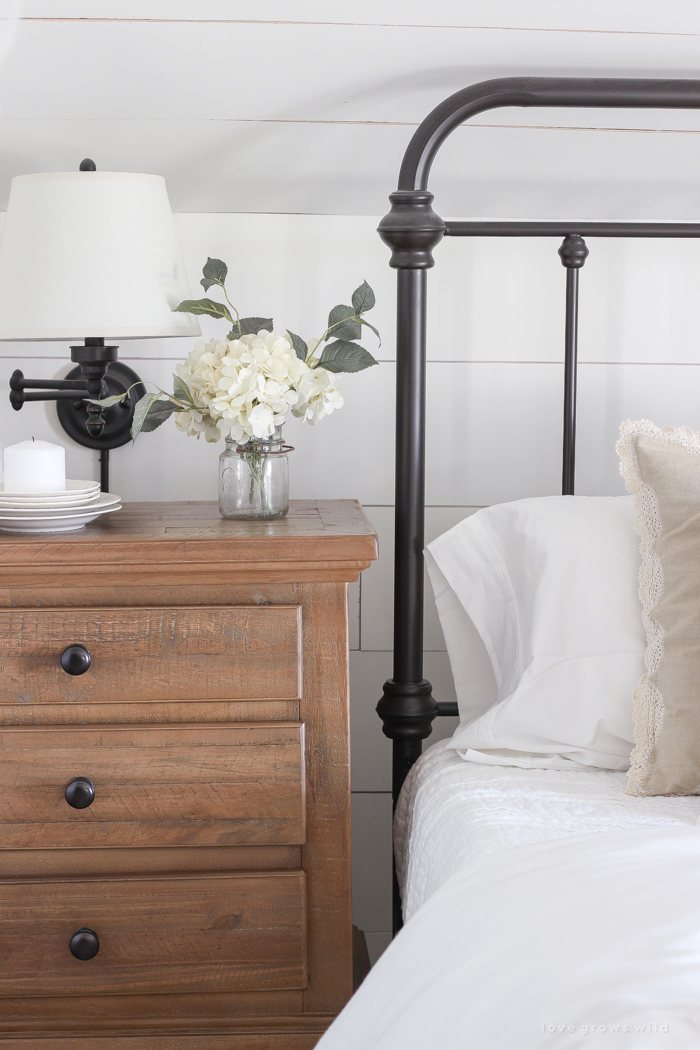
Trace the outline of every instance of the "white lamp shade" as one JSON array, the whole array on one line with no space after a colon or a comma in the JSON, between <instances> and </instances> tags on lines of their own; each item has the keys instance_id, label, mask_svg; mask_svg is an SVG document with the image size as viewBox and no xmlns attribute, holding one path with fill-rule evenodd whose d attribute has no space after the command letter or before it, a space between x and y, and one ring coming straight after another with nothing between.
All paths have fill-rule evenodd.
<instances>
[{"instance_id":1,"label":"white lamp shade","mask_svg":"<svg viewBox=\"0 0 700 1050\"><path fill-rule=\"evenodd\" d=\"M152 337L200 335L200 328L195 316L172 311L190 293L163 177L151 175L94 171L24 175L13 178L5 226L0 244L0 340L27 340L103 338L107 340Z\"/></svg>"}]
</instances>

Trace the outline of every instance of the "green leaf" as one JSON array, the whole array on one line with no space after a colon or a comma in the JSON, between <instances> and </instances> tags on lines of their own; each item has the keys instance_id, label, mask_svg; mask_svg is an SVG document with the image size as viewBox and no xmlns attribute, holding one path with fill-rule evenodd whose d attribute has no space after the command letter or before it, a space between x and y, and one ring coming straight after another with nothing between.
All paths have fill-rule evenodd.
<instances>
[{"instance_id":1,"label":"green leaf","mask_svg":"<svg viewBox=\"0 0 700 1050\"><path fill-rule=\"evenodd\" d=\"M328 320L328 328L333 330L328 334L335 338L346 340L359 339L361 335L361 327L358 321L354 320L349 320L355 317L355 312L354 308L346 305L337 305L330 312Z\"/></svg>"},{"instance_id":2,"label":"green leaf","mask_svg":"<svg viewBox=\"0 0 700 1050\"><path fill-rule=\"evenodd\" d=\"M301 360L305 362L307 358L309 350L307 343L299 336L287 329L287 333L289 336L297 357Z\"/></svg>"},{"instance_id":3,"label":"green leaf","mask_svg":"<svg viewBox=\"0 0 700 1050\"><path fill-rule=\"evenodd\" d=\"M358 315L370 310L375 306L376 301L374 293L372 289L365 280L352 294L352 304L356 314Z\"/></svg>"},{"instance_id":4,"label":"green leaf","mask_svg":"<svg viewBox=\"0 0 700 1050\"><path fill-rule=\"evenodd\" d=\"M173 373L173 396L177 399L185 402L194 407L194 401L190 390L186 383L177 375Z\"/></svg>"},{"instance_id":5,"label":"green leaf","mask_svg":"<svg viewBox=\"0 0 700 1050\"><path fill-rule=\"evenodd\" d=\"M378 363L367 350L358 344L338 339L324 348L318 365L335 373L349 373L361 371Z\"/></svg>"},{"instance_id":6,"label":"green leaf","mask_svg":"<svg viewBox=\"0 0 700 1050\"><path fill-rule=\"evenodd\" d=\"M227 266L223 261L209 257L203 269L203 278L199 281L206 292L213 285L223 286L227 276L228 270Z\"/></svg>"},{"instance_id":7,"label":"green leaf","mask_svg":"<svg viewBox=\"0 0 700 1050\"><path fill-rule=\"evenodd\" d=\"M273 318L251 317L240 319L240 335L257 335L263 329L268 331L272 331L273 325Z\"/></svg>"},{"instance_id":8,"label":"green leaf","mask_svg":"<svg viewBox=\"0 0 700 1050\"><path fill-rule=\"evenodd\" d=\"M226 318L229 322L233 324L233 320L227 307L223 304L207 298L199 300L186 300L182 302L176 307L174 312L180 312L191 313L197 315L207 315L217 318Z\"/></svg>"},{"instance_id":9,"label":"green leaf","mask_svg":"<svg viewBox=\"0 0 700 1050\"><path fill-rule=\"evenodd\" d=\"M371 329L377 337L379 341L381 347L381 338L380 334L377 329L363 318L360 319L360 324L367 327Z\"/></svg>"},{"instance_id":10,"label":"green leaf","mask_svg":"<svg viewBox=\"0 0 700 1050\"><path fill-rule=\"evenodd\" d=\"M115 395L102 399L97 399L85 398L84 401L104 407L112 406L124 400L128 395L129 391L125 391L124 393Z\"/></svg>"},{"instance_id":11,"label":"green leaf","mask_svg":"<svg viewBox=\"0 0 700 1050\"><path fill-rule=\"evenodd\" d=\"M148 393L141 398L136 404L133 417L131 431L132 440L134 439L142 429L146 416L154 403L161 397L160 392L155 393Z\"/></svg>"},{"instance_id":12,"label":"green leaf","mask_svg":"<svg viewBox=\"0 0 700 1050\"><path fill-rule=\"evenodd\" d=\"M173 412L183 410L169 400L161 400L153 403L147 412L141 426L141 432L151 432L167 420Z\"/></svg>"}]
</instances>

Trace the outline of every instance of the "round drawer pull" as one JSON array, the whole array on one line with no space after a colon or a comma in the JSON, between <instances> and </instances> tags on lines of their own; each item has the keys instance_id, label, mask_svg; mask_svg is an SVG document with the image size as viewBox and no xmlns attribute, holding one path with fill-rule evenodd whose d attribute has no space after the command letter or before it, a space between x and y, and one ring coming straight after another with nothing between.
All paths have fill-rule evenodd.
<instances>
[{"instance_id":1,"label":"round drawer pull","mask_svg":"<svg viewBox=\"0 0 700 1050\"><path fill-rule=\"evenodd\" d=\"M71 780L66 787L64 793L66 801L72 808L80 810L85 809L93 803L95 796L95 788L91 780L86 777L79 776Z\"/></svg>"},{"instance_id":2,"label":"round drawer pull","mask_svg":"<svg viewBox=\"0 0 700 1050\"><path fill-rule=\"evenodd\" d=\"M60 659L61 666L64 671L70 675L75 676L84 674L89 668L91 664L91 655L87 647L81 644L74 644L67 647L62 653Z\"/></svg>"},{"instance_id":3,"label":"round drawer pull","mask_svg":"<svg viewBox=\"0 0 700 1050\"><path fill-rule=\"evenodd\" d=\"M86 927L76 930L70 940L69 945L71 953L76 959L83 961L87 961L95 957L99 950L99 941L97 933L93 929Z\"/></svg>"}]
</instances>

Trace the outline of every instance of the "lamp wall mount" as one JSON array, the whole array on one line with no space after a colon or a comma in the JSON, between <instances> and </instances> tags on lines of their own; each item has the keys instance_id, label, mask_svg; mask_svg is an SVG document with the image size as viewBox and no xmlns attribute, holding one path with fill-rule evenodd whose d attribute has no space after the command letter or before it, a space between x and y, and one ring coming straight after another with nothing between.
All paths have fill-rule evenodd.
<instances>
[{"instance_id":1,"label":"lamp wall mount","mask_svg":"<svg viewBox=\"0 0 700 1050\"><path fill-rule=\"evenodd\" d=\"M100 451L101 489L109 492L109 450L123 446L129 441L135 405L147 392L139 375L117 359L117 346L104 346L104 339L85 339L85 344L71 347L71 359L76 365L63 380L42 380L26 379L21 370L15 370L10 380L10 403L17 412L28 402L45 401L56 401L58 418L63 429L72 439L82 446ZM106 408L88 403L87 398L101 399L123 393L130 389L128 397L122 402Z\"/></svg>"}]
</instances>

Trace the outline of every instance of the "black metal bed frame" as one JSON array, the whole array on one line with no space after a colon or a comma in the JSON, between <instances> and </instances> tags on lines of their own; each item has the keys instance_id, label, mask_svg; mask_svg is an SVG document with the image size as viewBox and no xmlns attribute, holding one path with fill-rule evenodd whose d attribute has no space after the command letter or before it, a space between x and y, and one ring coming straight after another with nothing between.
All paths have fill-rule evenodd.
<instances>
[{"instance_id":1,"label":"black metal bed frame","mask_svg":"<svg viewBox=\"0 0 700 1050\"><path fill-rule=\"evenodd\" d=\"M377 708L385 734L393 741L392 792L394 807L407 774L422 752L422 741L430 735L435 716L458 714L456 703L439 703L432 697L432 686L423 676L423 639L426 325L427 270L434 265L432 251L444 236L491 237L564 237L558 253L566 270L566 296L562 494L574 493L575 457L578 302L578 273L588 254L584 237L700 237L700 223L493 221L444 222L432 209L433 196L426 187L435 154L452 131L478 113L501 107L700 109L700 80L543 78L517 77L480 82L451 95L428 115L411 138L400 171L398 189L390 195L391 210L380 223L378 234L392 250L390 265L397 270L396 419L394 629L393 677L387 681ZM395 933L402 924L400 897L394 876L393 919Z\"/></svg>"}]
</instances>

